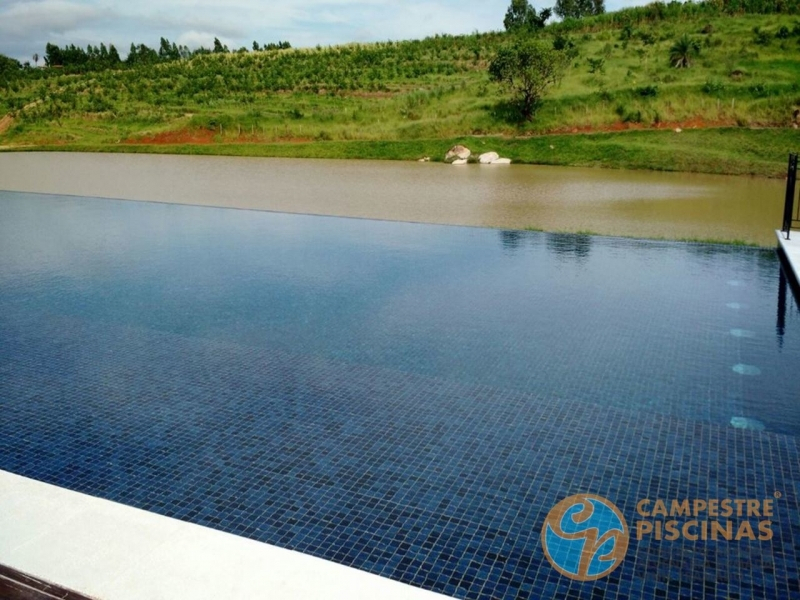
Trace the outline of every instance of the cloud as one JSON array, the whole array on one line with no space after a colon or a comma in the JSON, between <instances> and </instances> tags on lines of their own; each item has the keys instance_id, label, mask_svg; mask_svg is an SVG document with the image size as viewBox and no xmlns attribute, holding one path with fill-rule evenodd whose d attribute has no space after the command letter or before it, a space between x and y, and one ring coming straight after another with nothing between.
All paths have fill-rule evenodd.
<instances>
[{"instance_id":1,"label":"cloud","mask_svg":"<svg viewBox=\"0 0 800 600\"><path fill-rule=\"evenodd\" d=\"M12 3L0 12L0 35L14 39L23 38L37 34L59 35L107 17L110 13L101 7L61 0L43 0L36 2L20 2Z\"/></svg>"},{"instance_id":2,"label":"cloud","mask_svg":"<svg viewBox=\"0 0 800 600\"><path fill-rule=\"evenodd\" d=\"M486 2L482 0L410 0L402 2L386 0L286 0L268 3L261 0L138 0L132 3L113 0L12 0L0 4L0 53L26 61L35 52L42 53L47 42L78 45L112 43L123 52L133 42L157 46L161 36L191 47L210 46L215 36L232 48L249 47L254 39L262 43L289 40L294 47L334 44L361 41L397 40L423 37L437 33L457 34L501 29L507 2ZM646 0L607 0L609 10L642 3ZM552 5L555 1L533 0L537 9Z\"/></svg>"}]
</instances>

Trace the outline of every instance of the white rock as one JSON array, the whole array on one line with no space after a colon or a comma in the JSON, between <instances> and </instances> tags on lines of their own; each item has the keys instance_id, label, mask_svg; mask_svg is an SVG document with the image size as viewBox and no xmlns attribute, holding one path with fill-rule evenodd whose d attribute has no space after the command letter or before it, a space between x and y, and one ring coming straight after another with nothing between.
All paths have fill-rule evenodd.
<instances>
[{"instance_id":1,"label":"white rock","mask_svg":"<svg viewBox=\"0 0 800 600\"><path fill-rule=\"evenodd\" d=\"M456 145L451 148L447 153L445 157L445 162L452 162L455 160L462 159L467 160L471 154L471 151L463 145Z\"/></svg>"},{"instance_id":2,"label":"white rock","mask_svg":"<svg viewBox=\"0 0 800 600\"><path fill-rule=\"evenodd\" d=\"M452 161L450 164L459 166L460 165L465 165L469 162L468 161L467 159L460 159L460 158Z\"/></svg>"},{"instance_id":3,"label":"white rock","mask_svg":"<svg viewBox=\"0 0 800 600\"><path fill-rule=\"evenodd\" d=\"M765 424L759 420L745 417L732 417L730 421L731 426L735 428L748 429L757 431L761 431L765 430Z\"/></svg>"},{"instance_id":4,"label":"white rock","mask_svg":"<svg viewBox=\"0 0 800 600\"><path fill-rule=\"evenodd\" d=\"M494 152L487 152L479 155L479 160L480 164L488 164L492 163L500 158L498 153Z\"/></svg>"},{"instance_id":5,"label":"white rock","mask_svg":"<svg viewBox=\"0 0 800 600\"><path fill-rule=\"evenodd\" d=\"M511 164L511 159L507 158L499 158L495 160L490 164Z\"/></svg>"}]
</instances>

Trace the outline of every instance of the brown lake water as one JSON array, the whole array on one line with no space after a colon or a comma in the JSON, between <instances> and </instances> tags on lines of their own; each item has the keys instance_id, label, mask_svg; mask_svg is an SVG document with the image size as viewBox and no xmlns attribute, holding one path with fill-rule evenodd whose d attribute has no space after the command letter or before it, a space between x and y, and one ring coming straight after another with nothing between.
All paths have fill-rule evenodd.
<instances>
[{"instance_id":1,"label":"brown lake water","mask_svg":"<svg viewBox=\"0 0 800 600\"><path fill-rule=\"evenodd\" d=\"M783 205L784 181L713 175L518 165L502 166L455 166L433 163L115 154L45 153L0 153L0 189L303 213L517 229L532 227L549 231L592 231L600 234L645 237L739 239L772 247L775 243L774 230L780 226Z\"/></svg>"}]
</instances>

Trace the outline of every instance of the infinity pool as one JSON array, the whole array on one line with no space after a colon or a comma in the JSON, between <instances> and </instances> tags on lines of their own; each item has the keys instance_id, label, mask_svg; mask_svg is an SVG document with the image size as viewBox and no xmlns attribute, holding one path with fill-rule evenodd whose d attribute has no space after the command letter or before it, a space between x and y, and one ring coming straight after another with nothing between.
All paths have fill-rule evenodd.
<instances>
[{"instance_id":1,"label":"infinity pool","mask_svg":"<svg viewBox=\"0 0 800 600\"><path fill-rule=\"evenodd\" d=\"M685 596L713 574L713 592L773 597L793 593L797 584L800 405L800 312L773 250L414 224L160 204L0 192L0 469L322 557L447 594L475 598L603 593L607 597ZM786 500L777 507L779 530L772 542L708 547L686 541L658 546L633 542L630 558L610 578L591 584L560 578L544 560L538 538L543 516L561 497L580 491L607 495L625 512L649 494L768 495L779 489ZM743 575L748 560L772 565L757 581Z\"/></svg>"}]
</instances>

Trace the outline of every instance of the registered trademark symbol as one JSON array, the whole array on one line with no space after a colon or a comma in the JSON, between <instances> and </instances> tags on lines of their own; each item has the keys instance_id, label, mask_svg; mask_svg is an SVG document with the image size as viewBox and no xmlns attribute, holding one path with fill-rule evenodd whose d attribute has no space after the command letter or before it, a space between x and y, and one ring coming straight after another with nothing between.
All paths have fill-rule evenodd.
<instances>
[{"instance_id":1,"label":"registered trademark symbol","mask_svg":"<svg viewBox=\"0 0 800 600\"><path fill-rule=\"evenodd\" d=\"M780 499L782 496L781 492L779 491L775 491L774 496L776 499Z\"/></svg>"}]
</instances>

